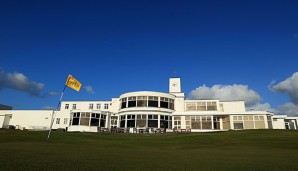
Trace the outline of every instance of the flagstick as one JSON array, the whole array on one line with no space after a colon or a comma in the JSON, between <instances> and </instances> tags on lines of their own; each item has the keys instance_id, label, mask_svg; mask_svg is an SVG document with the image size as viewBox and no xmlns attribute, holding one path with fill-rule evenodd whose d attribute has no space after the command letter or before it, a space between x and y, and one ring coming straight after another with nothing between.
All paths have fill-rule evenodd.
<instances>
[{"instance_id":1,"label":"flagstick","mask_svg":"<svg viewBox=\"0 0 298 171\"><path fill-rule=\"evenodd\" d=\"M64 88L61 95L60 99L57 106L56 110L53 110L51 121L50 129L48 135L47 139L49 140L53 124L55 119L54 114L55 116L61 104L62 98L64 94L64 92L66 88L67 85L65 84Z\"/></svg>"}]
</instances>

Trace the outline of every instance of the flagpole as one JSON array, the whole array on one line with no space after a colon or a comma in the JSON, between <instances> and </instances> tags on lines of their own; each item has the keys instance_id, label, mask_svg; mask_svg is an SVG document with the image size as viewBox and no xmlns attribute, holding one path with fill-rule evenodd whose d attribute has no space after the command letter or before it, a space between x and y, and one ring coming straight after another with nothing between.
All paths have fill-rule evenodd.
<instances>
[{"instance_id":1,"label":"flagpole","mask_svg":"<svg viewBox=\"0 0 298 171\"><path fill-rule=\"evenodd\" d=\"M64 88L60 97L60 99L57 106L56 110L53 110L52 116L51 119L50 129L48 135L47 140L49 140L51 133L52 128L55 118L55 116L61 104L62 99L67 85L65 84Z\"/></svg>"}]
</instances>

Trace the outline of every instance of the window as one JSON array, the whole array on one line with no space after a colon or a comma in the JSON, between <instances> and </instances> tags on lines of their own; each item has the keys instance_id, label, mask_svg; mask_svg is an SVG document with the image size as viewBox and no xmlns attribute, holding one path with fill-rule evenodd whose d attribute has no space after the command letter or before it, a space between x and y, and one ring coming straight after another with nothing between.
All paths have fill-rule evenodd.
<instances>
[{"instance_id":1,"label":"window","mask_svg":"<svg viewBox=\"0 0 298 171\"><path fill-rule=\"evenodd\" d=\"M137 106L140 107L147 107L147 97L145 96L140 96L138 97L137 98Z\"/></svg>"},{"instance_id":2,"label":"window","mask_svg":"<svg viewBox=\"0 0 298 171\"><path fill-rule=\"evenodd\" d=\"M64 118L64 124L67 125L68 123L68 119L66 118Z\"/></svg>"},{"instance_id":3,"label":"window","mask_svg":"<svg viewBox=\"0 0 298 171\"><path fill-rule=\"evenodd\" d=\"M273 118L273 121L278 121L278 119L277 118Z\"/></svg>"},{"instance_id":4,"label":"window","mask_svg":"<svg viewBox=\"0 0 298 171\"><path fill-rule=\"evenodd\" d=\"M97 109L101 109L101 104L97 104L96 107Z\"/></svg>"},{"instance_id":5,"label":"window","mask_svg":"<svg viewBox=\"0 0 298 171\"><path fill-rule=\"evenodd\" d=\"M72 122L70 122L72 126L73 125L79 125L79 122L80 114L78 111L77 113L73 113L72 118Z\"/></svg>"},{"instance_id":6,"label":"window","mask_svg":"<svg viewBox=\"0 0 298 171\"><path fill-rule=\"evenodd\" d=\"M160 100L160 107L163 108L169 108L169 99L167 98L161 97Z\"/></svg>"},{"instance_id":7,"label":"window","mask_svg":"<svg viewBox=\"0 0 298 171\"><path fill-rule=\"evenodd\" d=\"M90 126L99 126L99 122L100 114L96 113L92 113L91 115Z\"/></svg>"},{"instance_id":8,"label":"window","mask_svg":"<svg viewBox=\"0 0 298 171\"><path fill-rule=\"evenodd\" d=\"M135 115L127 115L127 126L128 128L133 127L135 127Z\"/></svg>"},{"instance_id":9,"label":"window","mask_svg":"<svg viewBox=\"0 0 298 171\"><path fill-rule=\"evenodd\" d=\"M76 109L76 104L73 104L73 108L71 109Z\"/></svg>"},{"instance_id":10,"label":"window","mask_svg":"<svg viewBox=\"0 0 298 171\"><path fill-rule=\"evenodd\" d=\"M89 126L90 114L91 113L83 112L81 114L80 121L80 125L87 126Z\"/></svg>"},{"instance_id":11,"label":"window","mask_svg":"<svg viewBox=\"0 0 298 171\"><path fill-rule=\"evenodd\" d=\"M104 109L108 109L109 108L109 104L105 104L104 107Z\"/></svg>"},{"instance_id":12,"label":"window","mask_svg":"<svg viewBox=\"0 0 298 171\"><path fill-rule=\"evenodd\" d=\"M148 107L158 107L158 97L150 96L148 98Z\"/></svg>"},{"instance_id":13,"label":"window","mask_svg":"<svg viewBox=\"0 0 298 171\"><path fill-rule=\"evenodd\" d=\"M196 111L196 103L192 102L188 102L190 103L186 103L186 111Z\"/></svg>"},{"instance_id":14,"label":"window","mask_svg":"<svg viewBox=\"0 0 298 171\"><path fill-rule=\"evenodd\" d=\"M161 115L160 116L160 127L163 128L171 128L171 120L169 120L169 116Z\"/></svg>"},{"instance_id":15,"label":"window","mask_svg":"<svg viewBox=\"0 0 298 171\"><path fill-rule=\"evenodd\" d=\"M93 104L89 104L89 109L93 109Z\"/></svg>"},{"instance_id":16,"label":"window","mask_svg":"<svg viewBox=\"0 0 298 171\"><path fill-rule=\"evenodd\" d=\"M120 127L123 127L121 128L125 127L125 120L126 116L124 115L120 117Z\"/></svg>"},{"instance_id":17,"label":"window","mask_svg":"<svg viewBox=\"0 0 298 171\"><path fill-rule=\"evenodd\" d=\"M175 116L174 118L173 116L174 123L173 127L174 125L174 128L179 129L181 129L181 117L179 116Z\"/></svg>"},{"instance_id":18,"label":"window","mask_svg":"<svg viewBox=\"0 0 298 171\"><path fill-rule=\"evenodd\" d=\"M148 127L158 128L158 115L148 115Z\"/></svg>"},{"instance_id":19,"label":"window","mask_svg":"<svg viewBox=\"0 0 298 171\"><path fill-rule=\"evenodd\" d=\"M136 127L146 127L146 121L147 115L137 115Z\"/></svg>"},{"instance_id":20,"label":"window","mask_svg":"<svg viewBox=\"0 0 298 171\"><path fill-rule=\"evenodd\" d=\"M206 102L198 102L197 105L197 110L200 111L206 111Z\"/></svg>"},{"instance_id":21,"label":"window","mask_svg":"<svg viewBox=\"0 0 298 171\"><path fill-rule=\"evenodd\" d=\"M169 108L173 110L174 110L174 100L172 99L170 99L170 107Z\"/></svg>"},{"instance_id":22,"label":"window","mask_svg":"<svg viewBox=\"0 0 298 171\"><path fill-rule=\"evenodd\" d=\"M56 124L60 124L60 118L56 118Z\"/></svg>"},{"instance_id":23,"label":"window","mask_svg":"<svg viewBox=\"0 0 298 171\"><path fill-rule=\"evenodd\" d=\"M128 100L128 107L136 107L136 97L129 97Z\"/></svg>"},{"instance_id":24,"label":"window","mask_svg":"<svg viewBox=\"0 0 298 171\"><path fill-rule=\"evenodd\" d=\"M208 111L215 110L213 111L217 110L217 106L216 102L207 102L207 109Z\"/></svg>"},{"instance_id":25,"label":"window","mask_svg":"<svg viewBox=\"0 0 298 171\"><path fill-rule=\"evenodd\" d=\"M128 107L127 106L127 98L125 98L121 99L122 103L121 101L121 109Z\"/></svg>"},{"instance_id":26,"label":"window","mask_svg":"<svg viewBox=\"0 0 298 171\"><path fill-rule=\"evenodd\" d=\"M69 109L69 104L65 104L65 109Z\"/></svg>"}]
</instances>

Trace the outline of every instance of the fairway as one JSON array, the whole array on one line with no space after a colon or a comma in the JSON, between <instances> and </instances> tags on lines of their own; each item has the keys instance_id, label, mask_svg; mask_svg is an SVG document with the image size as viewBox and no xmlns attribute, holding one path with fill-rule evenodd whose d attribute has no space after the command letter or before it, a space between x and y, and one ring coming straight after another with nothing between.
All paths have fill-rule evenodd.
<instances>
[{"instance_id":1,"label":"fairway","mask_svg":"<svg viewBox=\"0 0 298 171\"><path fill-rule=\"evenodd\" d=\"M170 134L108 134L53 132L50 142L46 140L47 132L36 132L9 130L0 130L0 169L3 170L105 170L163 170L261 170L298 170L298 131L280 130L258 130L234 131L215 133Z\"/></svg>"}]
</instances>

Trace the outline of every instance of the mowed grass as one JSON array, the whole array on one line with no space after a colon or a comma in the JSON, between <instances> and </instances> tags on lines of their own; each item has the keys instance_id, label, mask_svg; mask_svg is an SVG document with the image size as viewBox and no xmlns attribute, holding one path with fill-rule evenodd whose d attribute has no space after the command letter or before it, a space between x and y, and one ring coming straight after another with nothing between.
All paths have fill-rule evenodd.
<instances>
[{"instance_id":1,"label":"mowed grass","mask_svg":"<svg viewBox=\"0 0 298 171\"><path fill-rule=\"evenodd\" d=\"M238 171L249 170L298 170L298 131L280 130L260 130L234 131L215 133L170 134L108 134L53 132L50 141L45 140L48 132L36 132L9 130L0 130L0 170L105 170L134 170L138 171L147 170L161 171L172 170L234 170Z\"/></svg>"}]
</instances>

